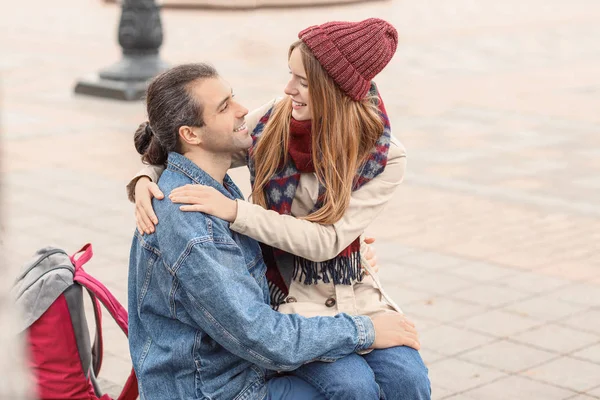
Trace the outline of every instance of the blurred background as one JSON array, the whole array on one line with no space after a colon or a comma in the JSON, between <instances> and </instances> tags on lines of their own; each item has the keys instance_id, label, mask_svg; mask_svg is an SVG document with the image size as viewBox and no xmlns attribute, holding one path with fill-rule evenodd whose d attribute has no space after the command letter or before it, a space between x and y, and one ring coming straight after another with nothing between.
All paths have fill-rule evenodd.
<instances>
[{"instance_id":1,"label":"blurred background","mask_svg":"<svg viewBox=\"0 0 600 400\"><path fill-rule=\"evenodd\" d=\"M393 201L366 232L375 237L381 278L389 293L416 322L421 334L422 354L430 370L434 399L600 399L600 48L600 2L593 0L397 0L352 2L295 0L304 6L255 8L254 4L273 6L277 0L166 0L160 12L164 37L159 56L169 65L201 61L211 62L234 88L238 100L251 109L281 95L288 77L287 50L301 29L330 20L356 21L370 17L384 18L396 26L400 39L396 56L376 80L389 113L394 133L408 149L407 175ZM6 292L19 268L40 247L53 244L75 253L84 243L93 242L95 256L85 269L108 286L122 303L126 304L128 253L135 225L133 205L126 200L125 185L142 164L133 146L133 131L146 119L143 102L115 100L74 93L75 84L95 81L93 75L122 59L117 33L122 4L97 0L32 0L25 2L4 2L0 14L0 93L2 226L1 256L4 270L0 302L2 327L9 325L11 308ZM105 336L105 361L100 378L107 392L117 394L130 369L127 342L117 326L108 321ZM18 398L4 395L26 381L12 364L20 349L1 328L0 398ZM230 173L247 195L249 188L247 169Z\"/></svg>"}]
</instances>

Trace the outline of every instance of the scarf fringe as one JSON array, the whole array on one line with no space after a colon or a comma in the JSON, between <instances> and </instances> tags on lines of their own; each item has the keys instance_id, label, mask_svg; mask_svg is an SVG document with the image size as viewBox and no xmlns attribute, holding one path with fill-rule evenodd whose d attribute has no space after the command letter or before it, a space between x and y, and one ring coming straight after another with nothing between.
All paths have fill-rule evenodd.
<instances>
[{"instance_id":1,"label":"scarf fringe","mask_svg":"<svg viewBox=\"0 0 600 400\"><path fill-rule=\"evenodd\" d=\"M348 257L339 257L323 262L316 262L299 257L294 256L294 265L293 280L299 280L308 285L313 284L317 284L320 280L324 283L329 283L333 281L334 284L351 285L355 281L363 281L364 273L361 264L360 252L354 252Z\"/></svg>"},{"instance_id":2,"label":"scarf fringe","mask_svg":"<svg viewBox=\"0 0 600 400\"><path fill-rule=\"evenodd\" d=\"M279 287L269 280L268 283L269 290L271 303L271 307L275 310L277 311L279 307L280 304L282 304L287 296L287 294L282 291Z\"/></svg>"}]
</instances>

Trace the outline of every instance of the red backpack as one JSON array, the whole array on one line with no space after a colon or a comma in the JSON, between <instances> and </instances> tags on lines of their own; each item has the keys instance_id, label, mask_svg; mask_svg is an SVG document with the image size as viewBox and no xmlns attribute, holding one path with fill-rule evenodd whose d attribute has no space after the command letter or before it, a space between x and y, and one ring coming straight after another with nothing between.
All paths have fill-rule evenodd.
<instances>
[{"instance_id":1,"label":"red backpack","mask_svg":"<svg viewBox=\"0 0 600 400\"><path fill-rule=\"evenodd\" d=\"M50 247L38 250L33 260L25 265L13 288L13 294L23 315L20 331L24 333L29 352L29 365L37 383L37 397L41 399L98 400L113 400L108 395L102 393L96 380L101 368L103 351L101 302L126 335L128 334L127 321L127 312L105 286L85 272L82 266L93 256L91 244L87 244L70 258L64 250ZM91 345L83 303L83 292L84 288L91 297L96 323L95 341ZM117 400L135 400L138 395L137 380L133 370ZM79 258L74 257L83 251Z\"/></svg>"}]
</instances>

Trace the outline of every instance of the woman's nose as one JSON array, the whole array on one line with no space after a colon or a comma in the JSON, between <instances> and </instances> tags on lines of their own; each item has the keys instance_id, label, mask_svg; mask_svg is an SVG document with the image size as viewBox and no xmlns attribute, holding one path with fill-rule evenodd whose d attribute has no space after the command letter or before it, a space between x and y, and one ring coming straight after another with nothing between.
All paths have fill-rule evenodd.
<instances>
[{"instance_id":1,"label":"woman's nose","mask_svg":"<svg viewBox=\"0 0 600 400\"><path fill-rule=\"evenodd\" d=\"M284 89L284 93L288 95L293 95L297 94L297 91L294 86L292 81L290 79Z\"/></svg>"}]
</instances>

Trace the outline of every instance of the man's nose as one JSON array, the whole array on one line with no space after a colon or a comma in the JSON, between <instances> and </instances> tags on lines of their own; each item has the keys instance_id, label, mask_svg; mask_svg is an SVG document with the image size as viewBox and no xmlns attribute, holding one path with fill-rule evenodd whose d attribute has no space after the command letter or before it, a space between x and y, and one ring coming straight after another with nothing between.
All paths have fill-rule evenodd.
<instances>
[{"instance_id":1,"label":"man's nose","mask_svg":"<svg viewBox=\"0 0 600 400\"><path fill-rule=\"evenodd\" d=\"M248 113L249 112L247 108L246 108L242 105L238 103L238 109L236 115L238 118L242 118L246 116Z\"/></svg>"}]
</instances>

